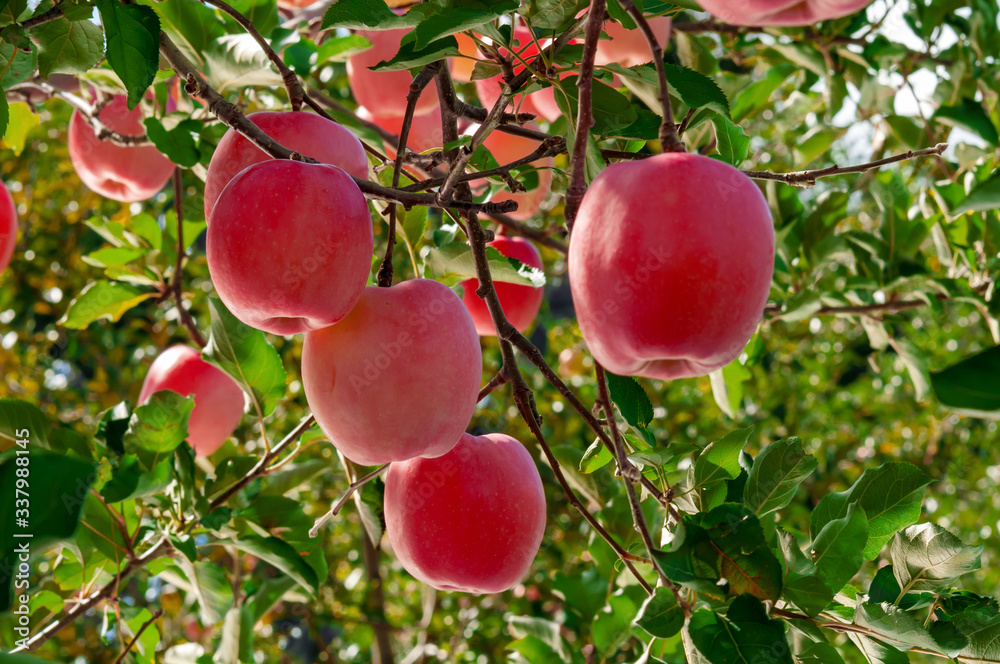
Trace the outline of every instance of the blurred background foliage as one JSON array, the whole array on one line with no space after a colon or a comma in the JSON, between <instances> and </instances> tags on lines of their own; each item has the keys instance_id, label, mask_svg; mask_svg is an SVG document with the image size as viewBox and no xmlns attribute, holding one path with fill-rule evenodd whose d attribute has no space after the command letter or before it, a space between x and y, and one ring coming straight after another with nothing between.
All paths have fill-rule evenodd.
<instances>
[{"instance_id":1,"label":"blurred background foliage","mask_svg":"<svg viewBox=\"0 0 1000 664\"><path fill-rule=\"evenodd\" d=\"M805 190L770 181L763 186L775 213L779 253L770 311L747 350L714 388L709 377L671 382L642 381L655 409L651 431L659 444L703 446L737 427L753 425L750 454L783 437L798 436L820 465L778 519L790 532L807 532L810 509L827 493L846 489L864 470L890 460L914 463L932 478L921 516L950 529L968 543L984 545L981 570L961 578L961 589L995 596L1000 582L1000 441L996 419L963 416L939 404L926 376L997 344L997 303L972 290L997 276L1000 221L995 208L953 215L968 194L997 175L1000 29L995 1L875 1L865 13L820 25L815 39L802 30L723 33L682 29L707 17L682 9L666 58L710 76L728 96L734 117L751 139L745 168L783 172L857 163L948 141L945 157L907 162L869 173L831 178ZM352 503L314 542L330 572L315 598L289 586L273 567L225 546L205 546L191 568L160 558L118 590L120 615L104 607L63 630L39 654L56 662L113 662L134 629L163 607L154 630L161 650L129 655L139 661L191 662L217 645L234 589L260 600L251 656L253 662L371 662L376 623L390 624L398 661L422 643L428 660L492 663L506 659L523 615L555 620L570 646L594 662L637 661L645 646L631 624L645 593L620 575L612 554L569 505L542 461L549 510L547 534L529 578L509 593L486 597L431 592L403 571L390 553L377 557L384 580L384 615L366 558L359 512ZM150 214L166 228L173 195L168 190L144 204L121 205L83 188L67 157L68 104L52 100L31 106L39 121L28 129L22 146L7 141L0 154L2 176L19 208L21 236L12 266L0 277L0 397L30 402L83 437L92 438L102 413L124 399L135 404L145 371L157 353L173 343L190 343L172 304L146 300L114 322L102 320L76 331L59 324L72 299L103 274L83 258L106 243L89 225L111 220L128 227L139 214ZM313 430L286 476L252 484L234 497L234 529L298 540L349 484L334 448ZM523 363L550 441L580 492L608 530L637 554L641 548L620 483L607 467L587 476L576 470L593 434L535 369ZM587 404L596 400L593 366L574 321L563 256L544 247L547 301L530 337ZM99 554L83 564L71 547L56 547L38 565L32 602L38 616L60 611L74 593L111 578ZM323 59L322 41L313 30L286 31L284 52L314 86L351 107L342 58ZM272 338L287 371L288 394L265 424L272 440L286 433L308 412L298 375L301 338ZM482 402L470 427L474 432L499 431L532 442L507 390L501 388ZM225 464L239 469L261 452L260 426L247 416L231 441L200 466L207 476ZM207 331L209 284L202 237L196 240L184 274L192 313ZM926 298L927 306L863 316L825 314L820 308L882 304L889 298ZM250 109L285 106L281 89L248 86L232 93ZM559 231L563 204L555 194L531 226ZM712 151L713 129L706 121L685 136L690 148ZM660 641L658 656L667 662L684 662L679 636ZM501 364L496 340L484 341L484 383ZM442 220L432 212L415 249L432 246ZM202 181L186 171L186 193L199 211ZM204 165L220 132L209 129L198 138ZM397 276L415 276L407 252L397 251ZM144 259L163 274L173 265L165 251ZM868 562L852 585L865 588L880 564ZM0 617L0 642L14 642L10 615ZM376 251L385 246L386 228L376 215ZM365 500L377 505L380 482L363 488ZM686 455L667 479L677 481L691 462ZM848 645L841 652L848 662L866 661ZM566 175L559 173L553 189L564 192ZM865 47L836 42L839 37L864 41ZM655 532L663 518L648 506ZM549 127L554 134L567 130L563 119Z\"/></svg>"}]
</instances>

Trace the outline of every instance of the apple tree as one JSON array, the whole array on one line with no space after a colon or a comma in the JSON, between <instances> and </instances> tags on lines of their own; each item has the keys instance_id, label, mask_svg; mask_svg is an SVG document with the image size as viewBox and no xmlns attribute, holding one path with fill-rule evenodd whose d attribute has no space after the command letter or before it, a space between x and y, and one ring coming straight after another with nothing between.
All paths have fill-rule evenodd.
<instances>
[{"instance_id":1,"label":"apple tree","mask_svg":"<svg viewBox=\"0 0 1000 664\"><path fill-rule=\"evenodd\" d=\"M0 170L0 661L204 664L253 662L794 663L1000 662L1000 293L1000 9L993 0L573 0L334 0L0 0Z\"/></svg>"}]
</instances>

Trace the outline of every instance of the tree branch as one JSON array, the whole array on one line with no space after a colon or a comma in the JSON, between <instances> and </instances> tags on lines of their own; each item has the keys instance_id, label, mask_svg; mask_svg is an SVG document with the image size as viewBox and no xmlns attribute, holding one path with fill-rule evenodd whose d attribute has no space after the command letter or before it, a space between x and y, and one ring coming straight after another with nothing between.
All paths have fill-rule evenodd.
<instances>
[{"instance_id":1,"label":"tree branch","mask_svg":"<svg viewBox=\"0 0 1000 664\"><path fill-rule=\"evenodd\" d=\"M151 619L144 623L136 633L118 657L114 660L113 664L121 664L130 651L146 629L163 615L163 609L159 608L152 616Z\"/></svg>"},{"instance_id":2,"label":"tree branch","mask_svg":"<svg viewBox=\"0 0 1000 664\"><path fill-rule=\"evenodd\" d=\"M567 229L571 232L581 203L587 188L586 177L587 153L591 129L594 125L592 102L592 87L594 75L594 61L606 14L606 0L591 0L580 72L577 80L578 94L578 103L574 143L571 158L571 176L565 199L565 219Z\"/></svg>"},{"instance_id":3,"label":"tree branch","mask_svg":"<svg viewBox=\"0 0 1000 664\"><path fill-rule=\"evenodd\" d=\"M180 320L195 342L202 348L207 345L207 341L199 329L196 322L190 313L183 305L183 265L186 253L183 225L183 195L182 172L179 166L174 172L173 177L174 205L177 222L177 261L169 288L173 296Z\"/></svg>"},{"instance_id":4,"label":"tree branch","mask_svg":"<svg viewBox=\"0 0 1000 664\"><path fill-rule=\"evenodd\" d=\"M945 143L939 143L935 147L912 151L860 165L845 167L835 165L822 169L785 173L776 173L768 171L757 171L747 170L743 171L748 177L758 180L771 180L794 186L806 188L814 186L819 178L829 177L838 175L862 173L887 165L913 159L930 156L939 157L949 146Z\"/></svg>"},{"instance_id":5,"label":"tree branch","mask_svg":"<svg viewBox=\"0 0 1000 664\"><path fill-rule=\"evenodd\" d=\"M10 89L29 87L37 89L51 97L62 99L74 107L93 129L98 139L123 147L130 147L146 145L151 145L151 142L146 134L132 135L122 134L111 129L100 120L100 108L92 105L76 94L58 89L43 80L38 80L23 83Z\"/></svg>"},{"instance_id":6,"label":"tree branch","mask_svg":"<svg viewBox=\"0 0 1000 664\"><path fill-rule=\"evenodd\" d=\"M351 483L343 495L334 503L329 511L315 521L309 532L309 537L316 537L321 529L328 521L339 513L346 503L356 491L369 482L385 473L391 465L391 462L386 464L371 472L359 479Z\"/></svg>"}]
</instances>

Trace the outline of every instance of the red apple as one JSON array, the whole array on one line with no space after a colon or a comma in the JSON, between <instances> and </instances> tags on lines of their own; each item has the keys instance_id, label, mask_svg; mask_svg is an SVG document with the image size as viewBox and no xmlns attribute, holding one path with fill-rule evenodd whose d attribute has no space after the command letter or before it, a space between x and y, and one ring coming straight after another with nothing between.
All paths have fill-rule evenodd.
<instances>
[{"instance_id":1,"label":"red apple","mask_svg":"<svg viewBox=\"0 0 1000 664\"><path fill-rule=\"evenodd\" d=\"M482 379L482 355L474 324L458 296L443 284L427 279L404 281L390 288L367 287L349 315L336 325L307 333L302 352L302 384L310 407L323 431L344 455L358 464L373 465L445 454L457 444L473 414Z\"/></svg>"},{"instance_id":2,"label":"red apple","mask_svg":"<svg viewBox=\"0 0 1000 664\"><path fill-rule=\"evenodd\" d=\"M525 192L512 193L506 190L495 192L491 201L498 202L513 200L518 203L518 210L507 214L518 221L527 220L537 212L550 193L554 160L551 156L533 163L537 168L537 185ZM514 135L495 130L485 139L483 144L490 152L501 166L508 164L527 156L538 148L539 143L529 138ZM484 180L474 180L469 183L474 187L481 185Z\"/></svg>"},{"instance_id":3,"label":"red apple","mask_svg":"<svg viewBox=\"0 0 1000 664\"><path fill-rule=\"evenodd\" d=\"M724 366L738 356L757 328L769 293L774 263L774 232L769 208L759 188L744 174L723 162L693 154L665 153L639 161L621 162L608 167L593 181L582 202L571 237L567 267L580 330L595 359L612 373L665 380L704 375Z\"/></svg>"},{"instance_id":4,"label":"red apple","mask_svg":"<svg viewBox=\"0 0 1000 664\"><path fill-rule=\"evenodd\" d=\"M543 295L543 288L526 285L495 281L494 285L502 308L508 320L520 331L526 330L533 322L541 306ZM475 278L460 282L463 289L463 301L471 316L477 331L482 336L495 336L496 332L486 302L477 295L478 282ZM543 264L540 253L532 243L521 237L498 236L490 245L503 255L513 258L528 266L543 270Z\"/></svg>"},{"instance_id":5,"label":"red apple","mask_svg":"<svg viewBox=\"0 0 1000 664\"><path fill-rule=\"evenodd\" d=\"M278 0L277 5L281 8L288 10L292 10L306 7L315 3L317 0Z\"/></svg>"},{"instance_id":6,"label":"red apple","mask_svg":"<svg viewBox=\"0 0 1000 664\"><path fill-rule=\"evenodd\" d=\"M380 31L357 31L357 34L372 42L372 47L348 59L347 66L348 81L355 100L374 114L381 117L400 116L405 114L408 93L413 78L408 71L373 71L369 68L392 58L398 53L401 39L408 33L410 29L396 29ZM433 85L429 85L421 94L415 107L415 114L429 113L437 103L437 96Z\"/></svg>"},{"instance_id":7,"label":"red apple","mask_svg":"<svg viewBox=\"0 0 1000 664\"><path fill-rule=\"evenodd\" d=\"M652 53L642 31L637 28L630 30L613 20L608 20L604 26L604 31L611 40L599 40L595 61L596 65L605 65L613 63L618 63L625 67L630 67L652 62ZM671 18L664 16L646 19L650 26L661 47L665 46L670 37L671 29Z\"/></svg>"},{"instance_id":8,"label":"red apple","mask_svg":"<svg viewBox=\"0 0 1000 664\"><path fill-rule=\"evenodd\" d=\"M718 19L730 24L748 26L805 26L821 21L844 17L855 13L865 8L872 0L743 0L736 2L729 0L699 0L699 4Z\"/></svg>"},{"instance_id":9,"label":"red apple","mask_svg":"<svg viewBox=\"0 0 1000 664\"><path fill-rule=\"evenodd\" d=\"M195 405L189 420L187 441L198 456L207 456L213 453L228 439L239 424L244 410L244 395L237 383L225 372L203 360L199 352L191 347L178 345L168 349L156 357L145 378L139 398L139 405L144 404L156 391L169 390L184 396L193 396Z\"/></svg>"},{"instance_id":10,"label":"red apple","mask_svg":"<svg viewBox=\"0 0 1000 664\"><path fill-rule=\"evenodd\" d=\"M543 538L546 520L546 505L541 478L530 454L518 440L503 434L489 434L479 437L465 434L450 453L434 459L417 459L393 464L386 474L384 503L387 532L394 552L404 568L416 578L437 589L481 594L503 592L518 584L529 571Z\"/></svg>"},{"instance_id":11,"label":"red apple","mask_svg":"<svg viewBox=\"0 0 1000 664\"><path fill-rule=\"evenodd\" d=\"M70 159L79 177L88 188L107 198L123 202L133 202L145 200L155 195L170 180L175 168L174 164L152 145L122 146L98 139L93 128L78 111L74 111L69 125L68 144ZM98 117L110 130L126 136L140 136L146 134L140 107L128 111L125 96L118 95L100 111Z\"/></svg>"},{"instance_id":12,"label":"red apple","mask_svg":"<svg viewBox=\"0 0 1000 664\"><path fill-rule=\"evenodd\" d=\"M0 274L4 271L11 261L16 244L18 225L18 218L15 204L6 186L0 185Z\"/></svg>"},{"instance_id":13,"label":"red apple","mask_svg":"<svg viewBox=\"0 0 1000 664\"><path fill-rule=\"evenodd\" d=\"M271 159L251 166L235 177L219 196L207 234L207 257L211 278L220 297L233 314L245 324L275 334L290 335L331 325L346 316L359 298L369 276L373 249L373 234L367 202L354 181L341 169L330 165Z\"/></svg>"},{"instance_id":14,"label":"red apple","mask_svg":"<svg viewBox=\"0 0 1000 664\"><path fill-rule=\"evenodd\" d=\"M322 162L340 167L349 174L360 179L368 177L368 160L363 146L357 137L341 125L315 114L306 112L257 112L248 116L258 127L281 145ZM205 210L206 220L211 221L211 214L222 191L236 175L251 165L272 159L269 155L231 128L223 137L212 156L205 185Z\"/></svg>"},{"instance_id":15,"label":"red apple","mask_svg":"<svg viewBox=\"0 0 1000 664\"><path fill-rule=\"evenodd\" d=\"M440 106L435 104L431 111L422 115L414 115L411 124L407 142L408 149L415 152L422 152L434 149L440 149L443 145L442 119ZM363 106L357 109L357 116L362 119L373 123L398 137L402 129L403 117L386 117L376 116ZM396 145L385 144L389 157L394 157L396 153Z\"/></svg>"}]
</instances>

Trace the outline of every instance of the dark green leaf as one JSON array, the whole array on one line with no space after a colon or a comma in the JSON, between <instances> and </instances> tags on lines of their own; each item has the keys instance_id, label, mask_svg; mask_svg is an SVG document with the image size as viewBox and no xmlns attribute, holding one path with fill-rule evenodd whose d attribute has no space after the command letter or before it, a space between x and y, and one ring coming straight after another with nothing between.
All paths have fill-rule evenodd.
<instances>
[{"instance_id":1,"label":"dark green leaf","mask_svg":"<svg viewBox=\"0 0 1000 664\"><path fill-rule=\"evenodd\" d=\"M863 549L868 539L868 523L864 510L856 503L851 503L845 516L826 523L815 538L811 546L811 558L818 571L819 577L833 593L839 592L860 569L864 559L862 555Z\"/></svg>"},{"instance_id":2,"label":"dark green leaf","mask_svg":"<svg viewBox=\"0 0 1000 664\"><path fill-rule=\"evenodd\" d=\"M748 595L742 595L733 601L725 617L706 609L697 610L691 617L688 629L692 640L700 652L713 664L754 664L766 661L775 664L792 664L791 653L785 637L785 628L781 621L769 619L760 600Z\"/></svg>"},{"instance_id":3,"label":"dark green leaf","mask_svg":"<svg viewBox=\"0 0 1000 664\"><path fill-rule=\"evenodd\" d=\"M418 48L412 32L401 41L400 50L394 57L371 68L374 71L397 71L419 67L442 59L448 56L460 56L456 39L452 36L445 37Z\"/></svg>"},{"instance_id":4,"label":"dark green leaf","mask_svg":"<svg viewBox=\"0 0 1000 664\"><path fill-rule=\"evenodd\" d=\"M678 633L684 624L684 614L672 591L665 587L661 586L656 588L655 593L647 598L635 619L634 623L652 636L660 638L669 638Z\"/></svg>"},{"instance_id":5,"label":"dark green leaf","mask_svg":"<svg viewBox=\"0 0 1000 664\"><path fill-rule=\"evenodd\" d=\"M742 429L734 430L718 441L711 443L702 451L694 465L694 483L696 487L705 488L728 479L734 479L740 474L740 467L739 462L740 454L753 431L753 426Z\"/></svg>"},{"instance_id":6,"label":"dark green leaf","mask_svg":"<svg viewBox=\"0 0 1000 664\"><path fill-rule=\"evenodd\" d=\"M1000 209L1000 170L991 176L988 180L978 185L965 199L961 204L951 211L951 216L956 217L969 212L983 211Z\"/></svg>"},{"instance_id":7,"label":"dark green leaf","mask_svg":"<svg viewBox=\"0 0 1000 664\"><path fill-rule=\"evenodd\" d=\"M160 26L159 18L151 8L123 3L118 0L95 0L105 32L108 63L124 84L127 91L127 104L130 109L135 108L153 82L158 71Z\"/></svg>"},{"instance_id":8,"label":"dark green leaf","mask_svg":"<svg viewBox=\"0 0 1000 664\"><path fill-rule=\"evenodd\" d=\"M875 604L866 602L858 606L855 613L855 624L877 634L879 640L900 650L907 650L912 647L925 649L951 657L957 656L968 643L949 637L944 644L938 643L922 624L916 616L888 603Z\"/></svg>"},{"instance_id":9,"label":"dark green leaf","mask_svg":"<svg viewBox=\"0 0 1000 664\"><path fill-rule=\"evenodd\" d=\"M292 578L310 593L315 594L318 588L319 582L315 571L296 550L286 542L276 537L264 537L248 535L241 537L237 540L223 540L222 542L263 560L270 564Z\"/></svg>"},{"instance_id":10,"label":"dark green leaf","mask_svg":"<svg viewBox=\"0 0 1000 664\"><path fill-rule=\"evenodd\" d=\"M148 136L158 150L168 157L177 165L188 169L200 161L201 155L191 132L198 132L202 124L196 120L184 120L171 130L166 130L160 120L154 117L147 117L144 121Z\"/></svg>"},{"instance_id":11,"label":"dark green leaf","mask_svg":"<svg viewBox=\"0 0 1000 664\"><path fill-rule=\"evenodd\" d=\"M963 98L958 104L950 106L942 106L938 108L933 117L937 121L954 126L960 127L981 137L988 143L995 146L1000 142L1000 137L995 126L981 103L968 98Z\"/></svg>"},{"instance_id":12,"label":"dark green leaf","mask_svg":"<svg viewBox=\"0 0 1000 664\"><path fill-rule=\"evenodd\" d=\"M139 455L149 469L186 440L188 433L188 421L194 406L194 399L169 390L155 392L143 405L134 410L123 440L126 453Z\"/></svg>"},{"instance_id":13,"label":"dark green leaf","mask_svg":"<svg viewBox=\"0 0 1000 664\"><path fill-rule=\"evenodd\" d=\"M112 470L112 477L101 490L101 496L109 503L121 502L133 498L154 495L163 491L173 479L171 458L166 458L156 464L148 471L143 469L137 457L129 456L122 459L120 465Z\"/></svg>"},{"instance_id":14,"label":"dark green leaf","mask_svg":"<svg viewBox=\"0 0 1000 664\"><path fill-rule=\"evenodd\" d=\"M967 545L948 531L935 524L926 523L911 526L896 534L890 549L893 570L902 592L919 591L939 592L948 588L959 576L980 569L983 545L971 546Z\"/></svg>"},{"instance_id":15,"label":"dark green leaf","mask_svg":"<svg viewBox=\"0 0 1000 664\"><path fill-rule=\"evenodd\" d=\"M865 471L855 484L845 492L826 494L811 514L810 529L815 538L827 522L847 516L850 503L858 503L868 517L869 537L864 549L864 559L873 560L898 529L915 522L919 518L924 489L932 480L916 467L908 463L892 462Z\"/></svg>"},{"instance_id":16,"label":"dark green leaf","mask_svg":"<svg viewBox=\"0 0 1000 664\"><path fill-rule=\"evenodd\" d=\"M382 30L412 27L419 16L415 14L399 16L390 10L386 3L381 0L340 0L330 5L324 15L321 28L377 29Z\"/></svg>"},{"instance_id":17,"label":"dark green leaf","mask_svg":"<svg viewBox=\"0 0 1000 664\"><path fill-rule=\"evenodd\" d=\"M790 438L772 443L763 449L754 461L748 477L743 494L743 502L752 511L759 516L782 508L789 504L794 497L799 485L814 471L818 464L818 459L804 453L801 441L797 438Z\"/></svg>"},{"instance_id":18,"label":"dark green leaf","mask_svg":"<svg viewBox=\"0 0 1000 664\"><path fill-rule=\"evenodd\" d=\"M717 116L712 120L716 130L717 148L723 161L735 167L739 167L746 159L749 153L750 139L742 127L734 123L726 117Z\"/></svg>"},{"instance_id":19,"label":"dark green leaf","mask_svg":"<svg viewBox=\"0 0 1000 664\"><path fill-rule=\"evenodd\" d=\"M0 42L0 89L5 90L28 79L36 68L38 55L33 47L27 52L18 48L13 43Z\"/></svg>"},{"instance_id":20,"label":"dark green leaf","mask_svg":"<svg viewBox=\"0 0 1000 664\"><path fill-rule=\"evenodd\" d=\"M653 419L653 407L645 391L635 378L619 376L605 371L607 385L611 400L618 408L624 418L630 425L639 429L645 429Z\"/></svg>"},{"instance_id":21,"label":"dark green leaf","mask_svg":"<svg viewBox=\"0 0 1000 664\"><path fill-rule=\"evenodd\" d=\"M715 81L700 73L687 67L666 63L665 68L668 85L672 93L680 99L688 108L708 108L725 117L730 118L730 111L728 99Z\"/></svg>"},{"instance_id":22,"label":"dark green leaf","mask_svg":"<svg viewBox=\"0 0 1000 664\"><path fill-rule=\"evenodd\" d=\"M46 79L51 73L75 74L84 73L99 63L104 54L104 36L100 27L89 20L71 22L63 17L32 29L31 34L39 45L38 65L40 74Z\"/></svg>"},{"instance_id":23,"label":"dark green leaf","mask_svg":"<svg viewBox=\"0 0 1000 664\"><path fill-rule=\"evenodd\" d=\"M278 400L284 396L286 375L280 357L274 348L267 340L264 333L242 323L227 310L220 300L214 298L210 300L211 319L211 336L205 351L205 358L218 366L236 380L251 397L260 413L265 416L273 412Z\"/></svg>"},{"instance_id":24,"label":"dark green leaf","mask_svg":"<svg viewBox=\"0 0 1000 664\"><path fill-rule=\"evenodd\" d=\"M939 372L931 372L931 384L937 397L945 406L965 412L984 414L994 417L1000 416L1000 345L971 356Z\"/></svg>"}]
</instances>

